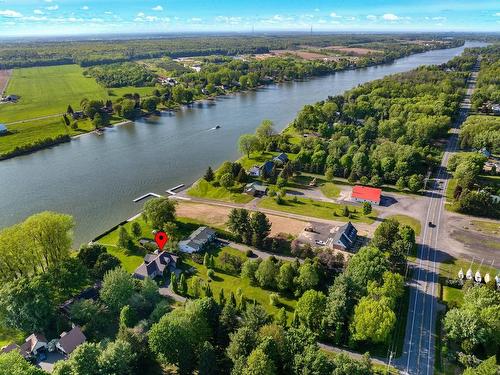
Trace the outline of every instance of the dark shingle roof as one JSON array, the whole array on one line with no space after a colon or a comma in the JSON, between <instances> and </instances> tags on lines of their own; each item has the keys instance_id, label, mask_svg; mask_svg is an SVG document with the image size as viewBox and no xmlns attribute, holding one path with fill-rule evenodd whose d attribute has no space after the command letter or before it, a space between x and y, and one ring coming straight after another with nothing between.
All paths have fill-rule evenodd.
<instances>
[{"instance_id":1,"label":"dark shingle roof","mask_svg":"<svg viewBox=\"0 0 500 375\"><path fill-rule=\"evenodd\" d=\"M333 236L328 239L333 244L340 242L344 248L349 249L353 244L356 239L357 235L357 229L353 226L351 222L349 222L338 229Z\"/></svg>"}]
</instances>

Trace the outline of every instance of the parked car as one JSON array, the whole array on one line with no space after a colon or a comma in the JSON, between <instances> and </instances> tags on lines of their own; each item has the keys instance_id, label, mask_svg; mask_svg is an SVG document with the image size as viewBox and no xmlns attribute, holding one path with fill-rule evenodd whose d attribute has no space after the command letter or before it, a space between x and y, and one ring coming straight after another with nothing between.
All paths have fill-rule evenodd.
<instances>
[{"instance_id":1,"label":"parked car","mask_svg":"<svg viewBox=\"0 0 500 375\"><path fill-rule=\"evenodd\" d=\"M315 241L316 245L325 246L326 244L326 242L325 241L317 240Z\"/></svg>"}]
</instances>

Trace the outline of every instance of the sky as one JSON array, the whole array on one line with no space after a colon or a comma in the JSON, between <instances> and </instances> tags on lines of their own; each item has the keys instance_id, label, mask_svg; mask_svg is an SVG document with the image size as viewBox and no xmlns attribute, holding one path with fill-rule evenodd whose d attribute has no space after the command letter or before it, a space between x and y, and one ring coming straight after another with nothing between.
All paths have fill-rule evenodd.
<instances>
[{"instance_id":1,"label":"sky","mask_svg":"<svg viewBox=\"0 0 500 375\"><path fill-rule=\"evenodd\" d=\"M313 0L257 0L241 1L207 0L203 1L183 0L0 0L0 36L39 36L114 33L233 32L294 31L318 31L331 32L356 31L360 32L377 31L383 32L400 31L467 31L500 32L500 0L463 1L459 0L359 0L341 1Z\"/></svg>"}]
</instances>

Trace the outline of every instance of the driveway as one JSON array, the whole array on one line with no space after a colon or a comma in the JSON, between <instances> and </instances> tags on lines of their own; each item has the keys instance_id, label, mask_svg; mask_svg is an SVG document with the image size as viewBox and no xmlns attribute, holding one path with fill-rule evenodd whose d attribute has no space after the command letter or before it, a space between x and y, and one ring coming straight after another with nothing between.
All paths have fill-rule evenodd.
<instances>
[{"instance_id":1,"label":"driveway","mask_svg":"<svg viewBox=\"0 0 500 375\"><path fill-rule=\"evenodd\" d=\"M44 370L45 371L50 373L53 371L54 365L57 361L65 360L64 356L58 352L47 352L46 354L47 358L44 360L37 363L37 366Z\"/></svg>"}]
</instances>

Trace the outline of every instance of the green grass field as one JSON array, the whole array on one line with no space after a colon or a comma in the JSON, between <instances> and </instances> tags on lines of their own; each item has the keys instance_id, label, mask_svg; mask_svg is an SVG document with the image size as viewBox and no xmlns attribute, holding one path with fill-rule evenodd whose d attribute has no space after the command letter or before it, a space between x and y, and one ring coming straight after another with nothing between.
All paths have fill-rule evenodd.
<instances>
[{"instance_id":1,"label":"green grass field","mask_svg":"<svg viewBox=\"0 0 500 375\"><path fill-rule=\"evenodd\" d=\"M421 223L416 219L406 215L392 215L387 217L389 220L389 218L397 220L399 223L410 226L414 230L416 235L420 235L421 231Z\"/></svg>"},{"instance_id":2,"label":"green grass field","mask_svg":"<svg viewBox=\"0 0 500 375\"><path fill-rule=\"evenodd\" d=\"M339 187L333 183L331 182L327 182L320 186L321 191L327 198L334 199L339 197L341 191Z\"/></svg>"},{"instance_id":3,"label":"green grass field","mask_svg":"<svg viewBox=\"0 0 500 375\"><path fill-rule=\"evenodd\" d=\"M296 299L291 299L280 295L278 306L271 306L269 295L276 292L265 290L257 286L250 285L249 280L223 272L218 268L219 258L224 252L240 257L243 261L247 260L244 254L237 250L229 247L225 247L212 252L216 265L214 280L210 280L207 275L207 268L203 265L188 259L185 263L196 270L194 275L202 279L205 283L209 283L215 298L218 298L220 290L224 288L224 294L227 299L232 291L236 296L238 289L241 289L243 295L249 300L255 299L258 303L262 305L269 314L275 315L281 307L284 307L287 313L288 321L291 322L296 303ZM190 281L188 278L188 283L190 286Z\"/></svg>"},{"instance_id":4,"label":"green grass field","mask_svg":"<svg viewBox=\"0 0 500 375\"><path fill-rule=\"evenodd\" d=\"M250 202L253 198L252 196L244 194L231 192L231 191L223 187L215 187L210 183L203 179L199 179L187 192L187 194L193 197L209 199L218 200L237 203L246 203Z\"/></svg>"},{"instance_id":5,"label":"green grass field","mask_svg":"<svg viewBox=\"0 0 500 375\"><path fill-rule=\"evenodd\" d=\"M261 200L258 205L259 207L269 209L295 214L324 219L340 221L348 221L365 223L369 224L373 223L378 214L375 210L368 216L362 215L362 208L360 207L348 205L349 210L352 214L351 219L342 215L343 205L327 202L317 201L310 199L298 198L296 202L289 198L285 199L283 204L278 204L274 198L268 197Z\"/></svg>"},{"instance_id":6,"label":"green grass field","mask_svg":"<svg viewBox=\"0 0 500 375\"><path fill-rule=\"evenodd\" d=\"M83 98L104 100L121 96L126 93L132 93L137 92L142 95L152 94L153 88L149 87L138 88L130 87L107 89L100 85L92 78L86 78L83 74L84 69L76 65L63 65L59 66L14 69L5 93L18 95L20 99L16 104L5 104L0 107L0 118L2 122L7 123L62 113L66 111L68 104L72 105L75 110L79 107L79 103Z\"/></svg>"},{"instance_id":7,"label":"green grass field","mask_svg":"<svg viewBox=\"0 0 500 375\"><path fill-rule=\"evenodd\" d=\"M23 343L26 336L23 332L13 329L6 328L0 326L0 348L7 345L11 343L15 343L19 344Z\"/></svg>"}]
</instances>

